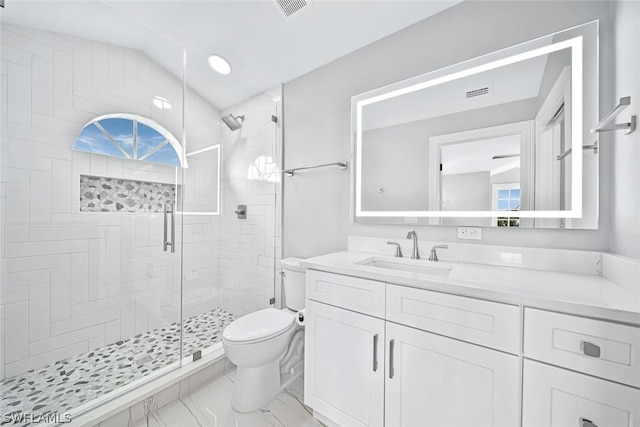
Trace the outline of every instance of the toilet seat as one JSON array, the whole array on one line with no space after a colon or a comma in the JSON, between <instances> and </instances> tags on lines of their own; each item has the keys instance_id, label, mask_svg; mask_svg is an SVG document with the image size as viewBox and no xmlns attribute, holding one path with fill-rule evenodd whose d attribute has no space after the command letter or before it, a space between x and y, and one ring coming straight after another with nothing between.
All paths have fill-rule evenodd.
<instances>
[{"instance_id":1,"label":"toilet seat","mask_svg":"<svg viewBox=\"0 0 640 427\"><path fill-rule=\"evenodd\" d=\"M234 321L223 330L223 340L229 343L238 344L249 344L264 341L278 336L286 332L295 327L295 318L293 314L285 311L272 308L267 308L246 315Z\"/></svg>"}]
</instances>

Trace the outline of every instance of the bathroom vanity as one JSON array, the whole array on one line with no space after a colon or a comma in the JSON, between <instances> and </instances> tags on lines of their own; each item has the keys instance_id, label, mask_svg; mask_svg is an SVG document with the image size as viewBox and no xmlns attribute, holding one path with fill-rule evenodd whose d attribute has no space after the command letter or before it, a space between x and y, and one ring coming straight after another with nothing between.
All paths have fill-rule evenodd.
<instances>
[{"instance_id":1,"label":"bathroom vanity","mask_svg":"<svg viewBox=\"0 0 640 427\"><path fill-rule=\"evenodd\" d=\"M434 262L393 257L390 253L349 250L306 260L306 296L305 403L313 408L315 416L343 426L572 426L640 426L640 293L630 285L640 270L636 264L598 253L539 250L537 265L527 264L527 259L536 259L535 251L476 246L475 253L495 252L496 258L521 260L496 264L469 262ZM564 267L536 268L555 257ZM600 274L603 263L622 285ZM467 245L457 245L451 253L463 253Z\"/></svg>"},{"instance_id":2,"label":"bathroom vanity","mask_svg":"<svg viewBox=\"0 0 640 427\"><path fill-rule=\"evenodd\" d=\"M348 251L308 259L301 264L306 267L305 401L320 419L343 426L425 427L430 426L579 427L640 426L640 264L604 253L452 244L439 262L434 250L428 260L401 258L402 253L418 258L417 234L412 229L403 244L379 239L351 238ZM356 223L501 228L501 237L524 228L597 229L599 218L599 132L635 128L633 123L604 127L629 102L628 98L603 120L599 105L598 21L594 21L356 95L351 98L351 222ZM459 227L457 238L480 239L480 228L472 237ZM442 242L420 242L423 255Z\"/></svg>"}]
</instances>

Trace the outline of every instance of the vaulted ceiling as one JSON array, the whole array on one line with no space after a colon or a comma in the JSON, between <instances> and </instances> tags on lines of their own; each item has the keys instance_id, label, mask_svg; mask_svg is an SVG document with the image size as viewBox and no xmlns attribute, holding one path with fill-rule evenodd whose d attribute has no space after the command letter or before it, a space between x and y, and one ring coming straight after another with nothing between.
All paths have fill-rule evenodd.
<instances>
[{"instance_id":1,"label":"vaulted ceiling","mask_svg":"<svg viewBox=\"0 0 640 427\"><path fill-rule=\"evenodd\" d=\"M273 1L176 0L172 1L103 0L64 1L7 0L1 17L4 21L96 40L142 50L176 75L182 76L182 46L187 50L187 84L219 108L224 109L250 97L267 91L362 47L461 2L457 0L443 1L408 1L398 0L376 1L357 0L345 1L311 0L309 7L286 19ZM215 53L224 56L232 65L232 73L227 76L217 74L208 66L207 57Z\"/></svg>"}]
</instances>

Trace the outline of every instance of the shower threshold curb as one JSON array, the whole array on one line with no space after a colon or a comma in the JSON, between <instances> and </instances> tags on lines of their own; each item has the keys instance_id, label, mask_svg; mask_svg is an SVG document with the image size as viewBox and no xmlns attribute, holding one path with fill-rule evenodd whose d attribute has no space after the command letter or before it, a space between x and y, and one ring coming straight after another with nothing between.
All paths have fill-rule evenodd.
<instances>
[{"instance_id":1,"label":"shower threshold curb","mask_svg":"<svg viewBox=\"0 0 640 427\"><path fill-rule=\"evenodd\" d=\"M178 362L167 366L157 372L158 377L151 380L144 378L135 381L128 385L132 390L113 398L106 396L97 399L87 404L87 407L94 408L85 410L81 407L77 408L78 416L71 413L72 421L63 425L77 427L94 426L151 397L209 367L215 363L220 361L226 357L221 342L204 351L201 359L193 362L192 357L183 358L182 363Z\"/></svg>"}]
</instances>

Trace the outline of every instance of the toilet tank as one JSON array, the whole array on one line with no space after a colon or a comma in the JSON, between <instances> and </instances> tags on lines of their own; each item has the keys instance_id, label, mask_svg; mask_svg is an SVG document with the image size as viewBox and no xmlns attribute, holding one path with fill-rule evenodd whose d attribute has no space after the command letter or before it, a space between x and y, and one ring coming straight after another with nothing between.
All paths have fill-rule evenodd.
<instances>
[{"instance_id":1,"label":"toilet tank","mask_svg":"<svg viewBox=\"0 0 640 427\"><path fill-rule=\"evenodd\" d=\"M305 304L305 268L301 267L300 264L301 259L290 257L281 260L282 277L284 286L284 300L287 308L296 311L303 309Z\"/></svg>"}]
</instances>

